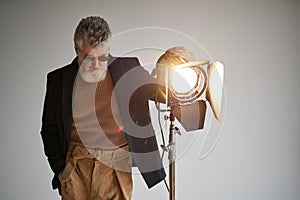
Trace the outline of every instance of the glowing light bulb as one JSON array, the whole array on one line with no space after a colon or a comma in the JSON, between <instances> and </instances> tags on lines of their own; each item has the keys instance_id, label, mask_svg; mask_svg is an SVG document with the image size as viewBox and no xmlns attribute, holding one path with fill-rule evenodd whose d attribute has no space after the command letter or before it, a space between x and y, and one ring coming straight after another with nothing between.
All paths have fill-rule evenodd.
<instances>
[{"instance_id":1,"label":"glowing light bulb","mask_svg":"<svg viewBox=\"0 0 300 200\"><path fill-rule=\"evenodd\" d=\"M190 91L196 86L197 82L197 75L195 71L193 69L189 68L182 68L180 69L176 69L172 70L171 83L172 88L175 92L180 93L186 93Z\"/></svg>"}]
</instances>

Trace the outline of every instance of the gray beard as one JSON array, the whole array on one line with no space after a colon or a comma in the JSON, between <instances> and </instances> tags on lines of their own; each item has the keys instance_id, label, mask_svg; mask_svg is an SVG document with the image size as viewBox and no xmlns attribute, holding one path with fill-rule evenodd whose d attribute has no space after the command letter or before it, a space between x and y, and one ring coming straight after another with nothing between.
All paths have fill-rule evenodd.
<instances>
[{"instance_id":1,"label":"gray beard","mask_svg":"<svg viewBox=\"0 0 300 200\"><path fill-rule=\"evenodd\" d=\"M107 70L107 66L105 66L99 69L96 69L92 72L86 71L83 66L79 68L79 72L82 78L85 82L91 83L95 83L101 81L102 81L106 78Z\"/></svg>"}]
</instances>

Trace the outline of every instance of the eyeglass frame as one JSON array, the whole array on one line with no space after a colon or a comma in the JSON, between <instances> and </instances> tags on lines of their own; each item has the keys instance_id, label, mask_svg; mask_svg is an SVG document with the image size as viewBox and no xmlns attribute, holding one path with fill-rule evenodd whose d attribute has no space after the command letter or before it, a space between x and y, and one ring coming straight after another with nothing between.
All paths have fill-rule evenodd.
<instances>
[{"instance_id":1,"label":"eyeglass frame","mask_svg":"<svg viewBox=\"0 0 300 200\"><path fill-rule=\"evenodd\" d=\"M101 62L106 62L110 59L110 55L107 56L103 55L96 57L92 56L88 54L86 55L82 50L78 48L78 52L84 53L83 60L85 62L91 63L92 62L97 58L98 61Z\"/></svg>"}]
</instances>

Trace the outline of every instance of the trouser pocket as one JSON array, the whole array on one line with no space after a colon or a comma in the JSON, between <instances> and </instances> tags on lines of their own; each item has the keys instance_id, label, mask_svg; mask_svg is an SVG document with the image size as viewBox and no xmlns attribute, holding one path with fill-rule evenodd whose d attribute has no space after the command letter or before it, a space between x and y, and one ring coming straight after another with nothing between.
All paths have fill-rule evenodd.
<instances>
[{"instance_id":1,"label":"trouser pocket","mask_svg":"<svg viewBox=\"0 0 300 200\"><path fill-rule=\"evenodd\" d=\"M65 167L59 175L58 177L60 181L62 184L70 179L71 175L75 169L76 167L76 163L71 157L67 163Z\"/></svg>"}]
</instances>

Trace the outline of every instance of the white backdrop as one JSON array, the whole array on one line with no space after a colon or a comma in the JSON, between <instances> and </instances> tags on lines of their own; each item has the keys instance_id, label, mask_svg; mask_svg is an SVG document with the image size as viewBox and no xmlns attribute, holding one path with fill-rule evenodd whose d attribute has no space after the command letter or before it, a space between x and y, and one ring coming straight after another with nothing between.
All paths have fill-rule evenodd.
<instances>
[{"instance_id":1,"label":"white backdrop","mask_svg":"<svg viewBox=\"0 0 300 200\"><path fill-rule=\"evenodd\" d=\"M45 84L46 73L70 62L75 55L72 42L74 29L82 17L93 15L101 15L110 23L113 34L139 27L158 27L167 28L184 33L202 44L214 59L221 60L225 65L226 117L220 141L212 153L204 161L197 158L202 137L198 137L177 163L177 176L176 191L177 199L242 200L256 199L263 200L298 200L300 196L300 96L299 91L300 81L299 77L300 6L298 0L226 1L173 1L89 1L85 3L77 1L51 1L45 2L33 1L0 1L1 64L0 83L1 100L0 151L0 199L6 200L27 199L60 199L56 192L51 190L50 182L52 175L44 154L40 134L42 106L45 92ZM167 199L168 195L162 183L148 191L140 176L134 175L134 192L133 199ZM184 135L176 140L179 144L186 137L191 137Z\"/></svg>"}]
</instances>

